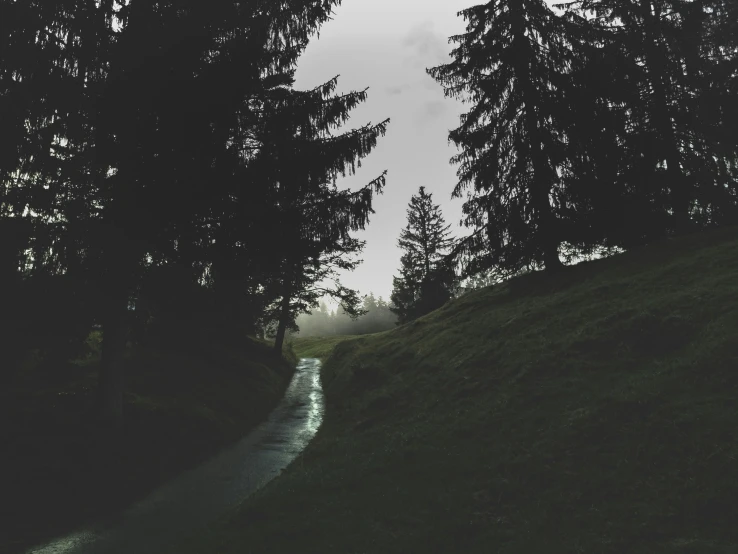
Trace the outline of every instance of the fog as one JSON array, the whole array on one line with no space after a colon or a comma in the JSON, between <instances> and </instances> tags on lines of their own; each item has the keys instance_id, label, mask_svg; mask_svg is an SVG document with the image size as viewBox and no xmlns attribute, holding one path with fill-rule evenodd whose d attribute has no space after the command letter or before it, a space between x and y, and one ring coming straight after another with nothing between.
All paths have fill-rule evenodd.
<instances>
[{"instance_id":1,"label":"fog","mask_svg":"<svg viewBox=\"0 0 738 554\"><path fill-rule=\"evenodd\" d=\"M390 304L381 297L376 298L371 293L364 298L362 308L368 312L353 321L340 307L332 308L323 301L318 308L313 310L311 314L302 314L297 318L296 322L300 330L299 333L290 333L292 337L305 337L339 335L353 335L373 333L391 329L396 326L397 316L390 311Z\"/></svg>"}]
</instances>

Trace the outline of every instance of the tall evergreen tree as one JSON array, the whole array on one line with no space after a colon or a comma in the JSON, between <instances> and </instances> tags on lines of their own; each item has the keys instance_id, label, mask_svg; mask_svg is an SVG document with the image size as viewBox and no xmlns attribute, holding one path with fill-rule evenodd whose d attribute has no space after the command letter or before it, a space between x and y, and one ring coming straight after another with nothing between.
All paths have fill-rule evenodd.
<instances>
[{"instance_id":1,"label":"tall evergreen tree","mask_svg":"<svg viewBox=\"0 0 738 554\"><path fill-rule=\"evenodd\" d=\"M450 225L445 224L439 205L433 204L432 194L425 191L425 187L421 186L417 195L413 195L407 209L407 225L401 232L398 243L403 252L399 277L393 277L393 288L391 300L394 306L392 310L398 317L398 324L407 322L438 308L453 296L456 277L446 262L445 256L452 245L449 229Z\"/></svg>"},{"instance_id":2,"label":"tall evergreen tree","mask_svg":"<svg viewBox=\"0 0 738 554\"><path fill-rule=\"evenodd\" d=\"M226 2L213 6L190 0L173 3L154 3L138 0L19 2L0 0L2 55L0 62L0 113L10 115L1 132L16 147L0 154L0 218L31 217L33 256L28 261L63 272L78 271L75 277L100 286L97 318L103 322L104 334L100 388L103 417L117 427L122 426L122 356L126 341L127 309L149 260L185 260L205 272L214 235L234 236L225 229L237 224L232 203L235 190L244 186L243 171L250 161L249 148L258 148L251 137L261 97L283 82L310 38L341 0L307 0L248 3ZM264 205L266 196L256 184L252 196L253 204ZM25 245L14 245L8 257Z\"/></svg>"},{"instance_id":3,"label":"tall evergreen tree","mask_svg":"<svg viewBox=\"0 0 738 554\"><path fill-rule=\"evenodd\" d=\"M494 266L512 273L531 263L542 264L550 271L560 268L559 248L571 216L565 183L561 176L562 168L571 154L567 129L571 108L568 102L572 68L581 64L583 39L580 26L554 14L543 0L501 0L478 5L459 12L468 22L466 32L450 39L458 44L452 51L453 62L427 70L444 87L445 95L470 100L474 105L461 119L461 125L448 135L463 151L450 161L459 164L459 181L452 194L458 198L469 189L464 207L465 225L475 230L472 235L459 242L456 251L469 274Z\"/></svg>"},{"instance_id":4,"label":"tall evergreen tree","mask_svg":"<svg viewBox=\"0 0 738 554\"><path fill-rule=\"evenodd\" d=\"M683 18L687 39L684 44L690 69L688 73L691 80L700 84L695 100L697 114L692 121L700 126L699 132L708 146L705 157L709 171L700 172L702 179L696 179L701 193L698 197L695 219L700 224L733 224L738 218L736 211L738 203L738 126L734 124L738 119L738 3L733 0L705 0L686 7L698 13L689 19Z\"/></svg>"},{"instance_id":5,"label":"tall evergreen tree","mask_svg":"<svg viewBox=\"0 0 738 554\"><path fill-rule=\"evenodd\" d=\"M262 147L252 167L264 182L269 184L272 199L262 231L268 233L279 299L275 316L279 320L274 348L280 351L288 328L293 326L298 314L318 305L319 299L326 294L335 297L349 314L360 314L360 299L355 291L342 286L336 270L353 270L358 263L354 255L362 251L364 243L351 237L350 232L365 228L372 209L372 195L382 192L385 182L385 172L357 191L341 190L336 185L337 176L354 172L361 159L372 151L379 137L384 135L389 120L338 134L331 133L348 119L350 110L366 99L366 90L333 95L337 82L337 77L310 91L296 91L288 86L280 87L265 105L263 125L259 132Z\"/></svg>"},{"instance_id":6,"label":"tall evergreen tree","mask_svg":"<svg viewBox=\"0 0 738 554\"><path fill-rule=\"evenodd\" d=\"M728 40L719 33L711 34L718 26L720 9L708 2L695 2L683 0L582 0L564 6L589 20L590 25L610 36L605 40L617 43L627 63L617 81L609 80L610 89L623 91L623 103L611 105L611 109L624 111L626 118L626 132L622 134L622 149L625 153L619 171L629 183L629 187L645 194L654 206L650 236L689 231L697 225L723 224L734 221L738 213L738 194L734 170L736 158L735 140L729 139L731 125L726 118L735 102L726 91L726 74L721 72L714 53L726 50Z\"/></svg>"}]
</instances>

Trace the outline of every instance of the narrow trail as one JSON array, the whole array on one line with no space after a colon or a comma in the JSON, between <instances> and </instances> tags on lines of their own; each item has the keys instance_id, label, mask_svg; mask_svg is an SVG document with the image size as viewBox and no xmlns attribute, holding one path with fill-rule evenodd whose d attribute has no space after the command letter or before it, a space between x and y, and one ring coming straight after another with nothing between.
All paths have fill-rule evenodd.
<instances>
[{"instance_id":1,"label":"narrow trail","mask_svg":"<svg viewBox=\"0 0 738 554\"><path fill-rule=\"evenodd\" d=\"M320 361L316 359L301 359L283 398L267 419L234 445L226 449L198 467L181 474L152 492L148 497L115 516L89 526L69 535L29 549L26 554L157 554L186 535L212 522L279 474L310 442L322 422L324 406L320 377Z\"/></svg>"}]
</instances>

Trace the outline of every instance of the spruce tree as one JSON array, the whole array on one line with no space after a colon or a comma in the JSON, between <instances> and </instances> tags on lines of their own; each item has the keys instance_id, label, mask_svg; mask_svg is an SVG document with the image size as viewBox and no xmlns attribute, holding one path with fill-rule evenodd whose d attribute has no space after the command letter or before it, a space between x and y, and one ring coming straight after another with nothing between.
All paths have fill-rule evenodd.
<instances>
[{"instance_id":1,"label":"spruce tree","mask_svg":"<svg viewBox=\"0 0 738 554\"><path fill-rule=\"evenodd\" d=\"M407 226L402 230L397 244L402 250L400 276L393 277L393 289L391 300L394 306L392 310L398 317L398 324L406 323L441 306L453 295L456 277L448 265L445 258L452 244L449 231L450 225L445 224L439 205L433 204L432 194L425 191L425 187L421 186L417 195L413 195L407 209Z\"/></svg>"},{"instance_id":2,"label":"spruce tree","mask_svg":"<svg viewBox=\"0 0 738 554\"><path fill-rule=\"evenodd\" d=\"M738 119L738 3L733 0L707 0L694 4L691 9L698 11L698 16L689 21L691 28L686 34L691 38L686 44L691 46L690 66L698 66L690 72L692 79L700 82L699 93L696 99L698 115L692 121L698 124L712 155L706 156L706 162L715 162L707 173L708 177L702 191L711 193L698 200L695 218L699 224L733 224L738 218L736 207L738 203L738 127L735 123Z\"/></svg>"},{"instance_id":3,"label":"spruce tree","mask_svg":"<svg viewBox=\"0 0 738 554\"><path fill-rule=\"evenodd\" d=\"M559 247L571 218L568 193L561 171L571 155L571 138L567 133L572 107L569 101L572 69L581 65L583 36L580 25L555 15L543 0L501 0L471 7L460 12L467 22L466 33L449 38L458 44L451 52L454 61L426 71L444 87L445 95L470 101L474 106L461 117L461 125L448 135L463 151L450 160L460 165L457 173L459 180L452 194L457 198L469 191L463 209L466 226L473 229L473 234L458 243L455 253L469 275L493 266L513 274L531 263L542 264L551 272L560 268Z\"/></svg>"},{"instance_id":4,"label":"spruce tree","mask_svg":"<svg viewBox=\"0 0 738 554\"><path fill-rule=\"evenodd\" d=\"M213 265L213 235L219 235L223 247L241 225L232 201L242 187L250 149L258 149L252 138L262 98L286 79L311 35L327 20L338 0L282 0L259 4L221 2L214 6L191 0L169 3L64 0L52 3L0 1L2 56L0 63L0 113L3 117L2 139L15 146L0 153L0 219L28 217L32 220L31 263L74 274L100 293L96 318L104 327L100 390L103 418L119 429L122 424L123 373L122 358L126 342L128 308L148 264L175 261L189 264L203 275ZM251 189L251 202L258 207L266 205L268 193L257 181ZM12 266L21 244L6 248Z\"/></svg>"},{"instance_id":5,"label":"spruce tree","mask_svg":"<svg viewBox=\"0 0 738 554\"><path fill-rule=\"evenodd\" d=\"M280 352L287 329L293 327L297 315L315 307L323 295L333 296L352 317L361 313L359 293L342 285L338 276L338 270L353 270L360 261L355 257L363 250L364 243L350 236L350 232L364 229L372 212L373 195L381 192L385 184L385 172L357 191L338 189L336 182L339 174L354 173L361 160L373 150L379 137L385 133L389 120L336 134L334 130L347 121L351 110L366 99L366 90L334 96L337 77L309 91L295 91L289 82L275 90L264 105L258 136L262 146L251 167L255 175L269 187L270 209L265 209L261 217L259 231L270 237L267 255L274 274L273 287L279 299L272 312L278 323L274 348Z\"/></svg>"},{"instance_id":6,"label":"spruce tree","mask_svg":"<svg viewBox=\"0 0 738 554\"><path fill-rule=\"evenodd\" d=\"M682 0L584 0L564 5L570 10L587 19L591 26L608 35L607 41L617 43L626 63L618 79L607 80L612 91L622 91L622 102L611 102L610 109L626 114L626 132L621 134L621 148L625 155L618 171L635 194L649 199L653 208L647 216L637 212L631 214L630 220L649 219L652 223L642 240L648 240L660 235L686 232L699 226L730 223L738 217L738 187L735 180L736 144L729 115L735 103L726 86L727 74L719 70L726 58L716 52L730 52L729 39L716 30L723 27L721 7L712 2L694 2Z\"/></svg>"}]
</instances>

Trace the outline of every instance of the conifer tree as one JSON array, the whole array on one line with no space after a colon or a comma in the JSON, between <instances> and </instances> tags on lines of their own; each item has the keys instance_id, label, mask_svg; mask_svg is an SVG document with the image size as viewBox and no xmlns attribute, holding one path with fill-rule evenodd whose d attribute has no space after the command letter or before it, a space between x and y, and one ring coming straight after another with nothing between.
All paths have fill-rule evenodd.
<instances>
[{"instance_id":1,"label":"conifer tree","mask_svg":"<svg viewBox=\"0 0 738 554\"><path fill-rule=\"evenodd\" d=\"M562 169L571 155L570 144L574 139L567 134L572 107L569 101L572 69L581 65L584 36L579 25L555 15L543 0L502 0L473 6L458 13L467 21L466 33L450 38L458 45L450 52L454 59L450 63L429 69L428 73L442 85L446 96L463 98L473 103L471 110L462 116L460 126L448 135L463 151L450 161L460 164L457 174L459 179L452 196L458 198L468 191L464 207L465 225L473 229L473 234L458 243L455 254L470 274L493 266L513 274L530 263L543 264L549 272L560 268L559 248L572 213Z\"/></svg>"},{"instance_id":2,"label":"conifer tree","mask_svg":"<svg viewBox=\"0 0 738 554\"><path fill-rule=\"evenodd\" d=\"M338 174L354 173L362 158L372 151L379 137L385 133L389 120L337 134L331 132L347 121L351 110L366 99L366 90L334 95L337 76L324 84L309 91L295 91L289 82L275 91L265 104L259 136L262 146L252 166L255 175L270 187L271 208L264 211L261 227L270 236L269 247L275 278L272 282L279 298L273 313L278 323L274 348L280 352L287 329L293 327L296 316L318 305L319 299L325 295L333 296L350 315L361 313L359 296L356 291L343 286L338 278L338 270L353 270L359 262L356 258L365 244L350 236L350 232L364 229L372 209L372 195L382 192L386 171L356 192L338 189L336 182Z\"/></svg>"},{"instance_id":3,"label":"conifer tree","mask_svg":"<svg viewBox=\"0 0 738 554\"><path fill-rule=\"evenodd\" d=\"M626 115L625 132L621 134L621 149L625 153L618 171L636 194L649 199L653 208L650 214L630 213L630 220L651 220L643 240L661 235L685 232L699 226L729 223L738 216L738 186L735 179L736 144L728 115L736 104L725 86L727 75L718 68L725 59L715 53L729 51L729 39L716 30L722 26L721 9L710 6L711 2L694 2L682 0L584 0L565 4L569 11L588 19L590 25L607 35L606 41L617 43L626 63L618 79L608 79L610 90L621 92L621 102L611 102L610 108Z\"/></svg>"},{"instance_id":4,"label":"conifer tree","mask_svg":"<svg viewBox=\"0 0 738 554\"><path fill-rule=\"evenodd\" d=\"M103 418L119 429L122 424L123 373L122 357L126 342L128 308L148 262L185 261L205 272L211 261L213 235L238 236L231 230L239 225L232 205L236 190L244 186L243 173L251 158L253 128L261 98L285 80L311 35L328 19L338 0L281 0L265 3L222 2L212 5L193 0L159 3L131 0L20 2L0 0L2 55L0 62L0 112L3 116L2 140L15 146L0 155L0 219L31 217L33 230L29 240L34 253L30 261L64 272L78 270L77 277L99 287L98 318L104 330L100 391ZM263 206L267 194L257 186L252 189L252 203ZM8 248L10 258L24 245Z\"/></svg>"},{"instance_id":5,"label":"conifer tree","mask_svg":"<svg viewBox=\"0 0 738 554\"><path fill-rule=\"evenodd\" d=\"M393 277L393 288L391 300L394 306L391 310L398 316L398 324L406 323L439 307L452 297L456 281L456 276L446 262L445 256L452 245L449 231L450 225L445 224L439 205L433 204L432 194L425 191L425 187L421 186L417 195L413 195L407 209L407 226L402 230L397 244L402 250L400 276Z\"/></svg>"}]
</instances>

